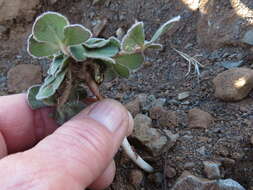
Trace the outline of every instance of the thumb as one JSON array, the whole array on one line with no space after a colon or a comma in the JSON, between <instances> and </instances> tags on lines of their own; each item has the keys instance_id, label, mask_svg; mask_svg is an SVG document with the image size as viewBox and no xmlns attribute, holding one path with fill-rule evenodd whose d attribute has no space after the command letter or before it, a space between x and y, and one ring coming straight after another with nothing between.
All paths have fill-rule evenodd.
<instances>
[{"instance_id":1,"label":"thumb","mask_svg":"<svg viewBox=\"0 0 253 190\"><path fill-rule=\"evenodd\" d=\"M111 100L104 100L85 110L74 118L59 128L51 135L47 137L39 143L33 148L25 152L16 154L6 157L0 161L0 169L1 189L17 189L21 190L26 189L46 190L50 189L57 190L59 189L64 190L82 190L87 187L100 176L112 161L113 157L117 151L123 139L127 134L129 130L129 125L132 125L132 119L124 107L118 102Z\"/></svg>"}]
</instances>

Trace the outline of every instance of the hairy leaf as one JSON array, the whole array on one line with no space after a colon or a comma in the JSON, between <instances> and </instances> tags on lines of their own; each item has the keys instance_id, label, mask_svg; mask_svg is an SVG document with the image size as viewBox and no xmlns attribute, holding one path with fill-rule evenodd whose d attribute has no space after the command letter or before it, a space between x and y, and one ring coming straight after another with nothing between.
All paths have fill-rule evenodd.
<instances>
[{"instance_id":1,"label":"hairy leaf","mask_svg":"<svg viewBox=\"0 0 253 190\"><path fill-rule=\"evenodd\" d=\"M64 39L64 27L70 24L66 17L58 13L52 12L46 12L37 18L34 24L33 28L33 32L34 38L38 41L45 42L49 42L54 43L59 45L62 44L62 43Z\"/></svg>"},{"instance_id":2,"label":"hairy leaf","mask_svg":"<svg viewBox=\"0 0 253 190\"><path fill-rule=\"evenodd\" d=\"M84 50L84 56L89 57L87 58L101 59L107 61L114 62L114 61L111 57L115 56L119 51L119 49L110 43L106 46L101 48L91 49L84 48L85 52Z\"/></svg>"},{"instance_id":3,"label":"hairy leaf","mask_svg":"<svg viewBox=\"0 0 253 190\"><path fill-rule=\"evenodd\" d=\"M29 106L33 109L38 109L44 107L48 106L42 102L44 101L37 100L36 97L36 96L40 88L40 85L35 85L37 86L33 86L28 89L27 96Z\"/></svg>"},{"instance_id":4,"label":"hairy leaf","mask_svg":"<svg viewBox=\"0 0 253 190\"><path fill-rule=\"evenodd\" d=\"M127 78L129 77L130 73L128 68L120 64L114 64L113 67L115 71L116 71L119 76Z\"/></svg>"},{"instance_id":5,"label":"hairy leaf","mask_svg":"<svg viewBox=\"0 0 253 190\"><path fill-rule=\"evenodd\" d=\"M58 89L63 81L68 70L66 69L57 75L56 76L52 75L51 75L45 79L44 83L40 88L38 93L36 97L37 100L40 100L47 99L55 94L56 90L58 90Z\"/></svg>"},{"instance_id":6,"label":"hairy leaf","mask_svg":"<svg viewBox=\"0 0 253 190\"><path fill-rule=\"evenodd\" d=\"M117 77L117 73L115 72L113 68L107 68L104 73L104 82L109 82L113 80Z\"/></svg>"},{"instance_id":7,"label":"hairy leaf","mask_svg":"<svg viewBox=\"0 0 253 190\"><path fill-rule=\"evenodd\" d=\"M108 38L110 39L98 38L91 38L87 41L84 44L85 47L88 48L92 49L93 48L101 48L108 45L109 44L110 44L120 49L120 42L117 38L113 37Z\"/></svg>"},{"instance_id":8,"label":"hairy leaf","mask_svg":"<svg viewBox=\"0 0 253 190\"><path fill-rule=\"evenodd\" d=\"M52 43L48 42L39 42L34 39L32 35L30 35L28 39L28 45L27 50L30 55L37 58L46 57L50 56L58 52L59 51L59 47Z\"/></svg>"},{"instance_id":9,"label":"hairy leaf","mask_svg":"<svg viewBox=\"0 0 253 190\"><path fill-rule=\"evenodd\" d=\"M135 53L133 54L127 54L118 56L115 58L116 64L119 64L125 66L131 70L132 70L136 69L140 67L144 61L144 58L142 54L140 53Z\"/></svg>"},{"instance_id":10,"label":"hairy leaf","mask_svg":"<svg viewBox=\"0 0 253 190\"><path fill-rule=\"evenodd\" d=\"M150 48L151 49L155 49L162 50L163 49L163 45L158 43L149 42L145 41L145 46L144 44L145 48L146 49Z\"/></svg>"},{"instance_id":11,"label":"hairy leaf","mask_svg":"<svg viewBox=\"0 0 253 190\"><path fill-rule=\"evenodd\" d=\"M50 75L56 75L61 72L62 72L64 68L65 68L68 63L68 57L62 54L54 58L52 63L51 64L49 69L47 73Z\"/></svg>"},{"instance_id":12,"label":"hairy leaf","mask_svg":"<svg viewBox=\"0 0 253 190\"><path fill-rule=\"evenodd\" d=\"M121 49L126 52L131 53L135 52L136 49L143 49L145 38L144 30L144 26L143 22L138 22L132 26L128 31L126 35L124 36L122 40Z\"/></svg>"},{"instance_id":13,"label":"hairy leaf","mask_svg":"<svg viewBox=\"0 0 253 190\"><path fill-rule=\"evenodd\" d=\"M81 25L74 24L76 25L71 25L65 26L64 31L65 38L64 43L65 45L69 46L81 44L85 42L90 38L92 34L91 34L90 30L87 29Z\"/></svg>"},{"instance_id":14,"label":"hairy leaf","mask_svg":"<svg viewBox=\"0 0 253 190\"><path fill-rule=\"evenodd\" d=\"M160 36L165 33L169 30L171 29L174 24L174 23L179 21L181 17L180 16L176 16L178 17L175 17L163 24L155 33L150 41L150 42L154 42L159 39Z\"/></svg>"},{"instance_id":15,"label":"hairy leaf","mask_svg":"<svg viewBox=\"0 0 253 190\"><path fill-rule=\"evenodd\" d=\"M87 57L84 53L85 53L85 48L81 45L75 45L77 46L73 46L69 47L69 48L71 55L73 58L74 59L77 61L84 61L88 58Z\"/></svg>"},{"instance_id":16,"label":"hairy leaf","mask_svg":"<svg viewBox=\"0 0 253 190\"><path fill-rule=\"evenodd\" d=\"M38 93L41 86L42 85L35 85L33 86L28 89L27 96L29 106L33 109L37 109L49 106L54 106L56 102L54 98L55 97L51 97L48 99L44 99L43 101L41 100L37 100L36 97Z\"/></svg>"},{"instance_id":17,"label":"hairy leaf","mask_svg":"<svg viewBox=\"0 0 253 190\"><path fill-rule=\"evenodd\" d=\"M120 50L121 46L121 42L115 37L110 37L109 40L111 44L119 48Z\"/></svg>"},{"instance_id":18,"label":"hairy leaf","mask_svg":"<svg viewBox=\"0 0 253 190\"><path fill-rule=\"evenodd\" d=\"M107 39L108 40L101 38L90 38L89 40L84 43L84 46L88 48L100 48L105 46L111 41Z\"/></svg>"}]
</instances>

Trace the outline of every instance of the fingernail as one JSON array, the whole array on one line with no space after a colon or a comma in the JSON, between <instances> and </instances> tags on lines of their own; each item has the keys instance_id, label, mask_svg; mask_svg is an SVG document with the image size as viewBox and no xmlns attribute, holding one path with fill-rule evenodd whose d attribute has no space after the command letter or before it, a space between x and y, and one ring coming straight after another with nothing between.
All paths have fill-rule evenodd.
<instances>
[{"instance_id":1,"label":"fingernail","mask_svg":"<svg viewBox=\"0 0 253 190\"><path fill-rule=\"evenodd\" d=\"M121 124L124 118L123 118L125 115L124 110L114 102L109 100L105 100L107 101L103 101L96 104L89 113L88 115L92 118L97 121L103 125L109 130L114 133Z\"/></svg>"}]
</instances>

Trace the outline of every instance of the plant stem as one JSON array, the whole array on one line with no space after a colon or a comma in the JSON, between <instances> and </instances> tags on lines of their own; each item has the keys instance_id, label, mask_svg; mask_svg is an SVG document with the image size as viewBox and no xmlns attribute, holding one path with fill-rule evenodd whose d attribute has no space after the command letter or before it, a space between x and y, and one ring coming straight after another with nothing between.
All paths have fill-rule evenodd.
<instances>
[{"instance_id":1,"label":"plant stem","mask_svg":"<svg viewBox=\"0 0 253 190\"><path fill-rule=\"evenodd\" d=\"M98 100L102 100L104 99L101 94L100 94L98 85L97 84L92 78L90 75L90 74L87 70L85 73L85 78L87 85L91 91L96 97Z\"/></svg>"},{"instance_id":2,"label":"plant stem","mask_svg":"<svg viewBox=\"0 0 253 190\"><path fill-rule=\"evenodd\" d=\"M71 93L72 85L72 77L71 68L68 72L66 79L66 86L60 98L59 99L58 106L59 108L63 106L68 100Z\"/></svg>"},{"instance_id":3,"label":"plant stem","mask_svg":"<svg viewBox=\"0 0 253 190\"><path fill-rule=\"evenodd\" d=\"M136 153L133 150L127 139L127 137L125 137L122 143L122 147L131 160L138 166L144 170L144 171L149 172L153 172L154 170L152 166L151 166L146 162ZM98 100L102 100L104 99L101 95L99 91L98 85L97 84L92 78L88 72L86 72L85 76L86 82L88 86L92 92L97 98Z\"/></svg>"},{"instance_id":4,"label":"plant stem","mask_svg":"<svg viewBox=\"0 0 253 190\"><path fill-rule=\"evenodd\" d=\"M136 153L132 150L131 146L128 141L127 138L128 137L125 137L122 143L122 147L131 160L137 165L145 171L150 173L154 171L153 167L151 166L145 161Z\"/></svg>"}]
</instances>

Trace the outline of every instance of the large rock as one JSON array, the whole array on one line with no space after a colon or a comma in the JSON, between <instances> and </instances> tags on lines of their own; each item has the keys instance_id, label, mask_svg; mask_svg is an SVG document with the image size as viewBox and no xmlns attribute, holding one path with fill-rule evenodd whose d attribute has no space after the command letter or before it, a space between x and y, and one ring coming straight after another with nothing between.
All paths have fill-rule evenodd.
<instances>
[{"instance_id":1,"label":"large rock","mask_svg":"<svg viewBox=\"0 0 253 190\"><path fill-rule=\"evenodd\" d=\"M32 20L35 13L35 9L39 4L40 0L0 0L0 23L5 21L13 19L17 17L19 17L20 20Z\"/></svg>"},{"instance_id":2,"label":"large rock","mask_svg":"<svg viewBox=\"0 0 253 190\"><path fill-rule=\"evenodd\" d=\"M199 10L201 15L198 21L198 29L197 27L198 35L198 41L201 45L211 49L214 49L226 45L231 44L235 45L242 44L245 33L251 28L253 28L253 9L249 9L253 7L253 1L251 0L216 0L200 0L199 6Z\"/></svg>"},{"instance_id":3,"label":"large rock","mask_svg":"<svg viewBox=\"0 0 253 190\"><path fill-rule=\"evenodd\" d=\"M219 180L210 180L194 176L195 175L192 175L188 172L184 172L179 178L172 189L173 190L245 190L245 188L243 187L237 182L231 179Z\"/></svg>"},{"instance_id":4,"label":"large rock","mask_svg":"<svg viewBox=\"0 0 253 190\"><path fill-rule=\"evenodd\" d=\"M42 81L41 67L37 65L27 64L21 64L14 67L9 70L7 78L8 78L8 90L11 92L19 92L23 91L27 89L31 86L35 84L40 84Z\"/></svg>"},{"instance_id":5,"label":"large rock","mask_svg":"<svg viewBox=\"0 0 253 190\"><path fill-rule=\"evenodd\" d=\"M157 129L152 127L152 121L148 116L141 114L137 114L135 118L134 119L134 130L132 136L140 141L144 145L155 155L157 155L161 153L162 148L166 145L170 147L174 145L176 141L179 136L178 134L173 134L168 130L164 130L166 136Z\"/></svg>"},{"instance_id":6,"label":"large rock","mask_svg":"<svg viewBox=\"0 0 253 190\"><path fill-rule=\"evenodd\" d=\"M225 101L238 101L246 97L253 87L253 70L245 68L234 68L236 69L231 69L223 72L214 78L213 82L215 86L215 95L216 97Z\"/></svg>"}]
</instances>

